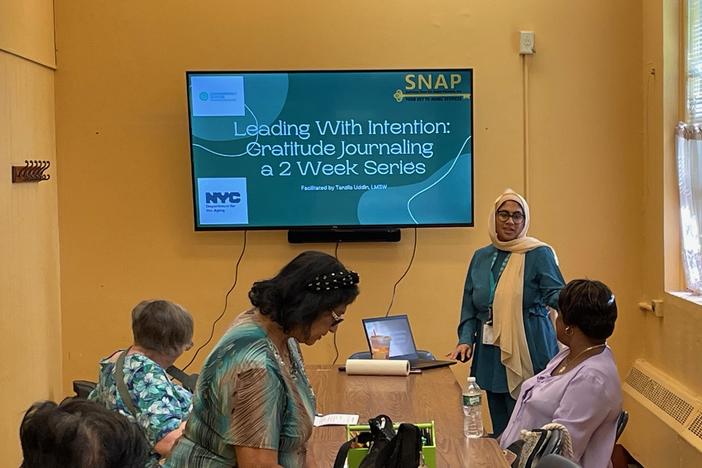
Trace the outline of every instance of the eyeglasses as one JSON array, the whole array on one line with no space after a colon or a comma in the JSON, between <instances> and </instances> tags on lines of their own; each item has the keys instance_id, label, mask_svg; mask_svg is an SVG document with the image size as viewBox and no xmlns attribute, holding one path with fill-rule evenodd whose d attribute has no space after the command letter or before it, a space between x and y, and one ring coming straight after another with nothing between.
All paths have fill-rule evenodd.
<instances>
[{"instance_id":1,"label":"eyeglasses","mask_svg":"<svg viewBox=\"0 0 702 468\"><path fill-rule=\"evenodd\" d=\"M335 326L339 324L344 321L344 320L343 316L339 316L335 311L332 311L331 314L333 321L332 326Z\"/></svg>"},{"instance_id":2,"label":"eyeglasses","mask_svg":"<svg viewBox=\"0 0 702 468\"><path fill-rule=\"evenodd\" d=\"M507 222L510 217L515 224L520 224L524 222L525 218L524 214L520 212L511 213L507 211L501 210L497 212L497 218L502 222Z\"/></svg>"}]
</instances>

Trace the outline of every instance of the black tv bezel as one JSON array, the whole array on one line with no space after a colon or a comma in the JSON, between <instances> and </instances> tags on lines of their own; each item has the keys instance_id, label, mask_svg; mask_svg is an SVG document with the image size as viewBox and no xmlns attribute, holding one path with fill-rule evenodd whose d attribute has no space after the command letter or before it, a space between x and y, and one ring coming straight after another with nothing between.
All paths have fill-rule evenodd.
<instances>
[{"instance_id":1,"label":"black tv bezel","mask_svg":"<svg viewBox=\"0 0 702 468\"><path fill-rule=\"evenodd\" d=\"M474 99L475 77L473 68L446 67L448 68L409 68L387 69L342 69L326 70L320 69L308 70L304 69L290 70L187 70L185 74L188 110L187 114L189 135L189 146L191 169L191 181L193 209L193 223L195 232L220 231L261 231L284 230L308 230L312 231L339 230L347 231L352 230L382 230L386 231L407 228L420 228L475 227L475 199L474 126ZM196 190L196 184L194 168L191 96L190 75L252 74L256 73L267 74L282 73L286 74L309 73L343 73L404 72L440 72L443 71L457 71L470 73L471 83L470 113L471 117L471 137L470 141L471 159L471 182L470 186L471 210L471 223L435 223L395 224L309 225L252 226L246 225L236 225L203 227L198 225Z\"/></svg>"}]
</instances>

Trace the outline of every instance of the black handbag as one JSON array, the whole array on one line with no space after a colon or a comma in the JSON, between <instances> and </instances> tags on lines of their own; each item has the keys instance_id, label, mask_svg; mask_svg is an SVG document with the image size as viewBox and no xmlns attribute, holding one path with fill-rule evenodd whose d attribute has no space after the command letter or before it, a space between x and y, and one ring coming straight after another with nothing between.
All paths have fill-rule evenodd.
<instances>
[{"instance_id":1,"label":"black handbag","mask_svg":"<svg viewBox=\"0 0 702 468\"><path fill-rule=\"evenodd\" d=\"M369 420L370 432L362 432L352 439L344 443L339 450L335 459L334 468L343 468L349 449L353 446L368 446L368 453L360 463L359 468L415 468L420 466L422 442L420 430L414 424L401 423L396 433L391 419L385 415L380 415Z\"/></svg>"},{"instance_id":2,"label":"black handbag","mask_svg":"<svg viewBox=\"0 0 702 468\"><path fill-rule=\"evenodd\" d=\"M557 454L572 458L573 455L570 435L565 427L560 424L554 423L549 423L541 428L528 431L524 430L521 435L521 439L511 444L507 449L518 455L512 464L512 468L534 468L543 457L550 454Z\"/></svg>"}]
</instances>

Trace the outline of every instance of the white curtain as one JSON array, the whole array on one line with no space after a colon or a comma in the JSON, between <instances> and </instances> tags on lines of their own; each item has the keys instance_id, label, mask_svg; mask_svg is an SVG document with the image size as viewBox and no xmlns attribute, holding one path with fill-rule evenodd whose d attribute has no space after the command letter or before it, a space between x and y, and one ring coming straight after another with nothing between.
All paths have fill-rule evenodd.
<instances>
[{"instance_id":1,"label":"white curtain","mask_svg":"<svg viewBox=\"0 0 702 468\"><path fill-rule=\"evenodd\" d=\"M702 126L690 124L680 122L676 129L676 158L677 158L680 205L682 244L682 258L687 288L696 294L702 294L702 240L700 236L702 230Z\"/></svg>"}]
</instances>

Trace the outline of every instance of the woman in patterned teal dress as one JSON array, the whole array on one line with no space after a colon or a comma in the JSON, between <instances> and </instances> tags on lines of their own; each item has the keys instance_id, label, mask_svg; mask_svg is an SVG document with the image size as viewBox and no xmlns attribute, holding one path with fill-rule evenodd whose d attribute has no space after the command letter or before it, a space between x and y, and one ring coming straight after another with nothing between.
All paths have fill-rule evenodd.
<instances>
[{"instance_id":1,"label":"woman in patterned teal dress","mask_svg":"<svg viewBox=\"0 0 702 468\"><path fill-rule=\"evenodd\" d=\"M249 295L253 308L240 315L208 356L201 372L194 398L194 406L184 434L167 463L171 468L277 467L294 468L306 466L306 443L311 434L316 404L314 394L305 372L298 342L311 345L329 332L334 333L342 320L347 307L358 295L358 274L347 269L334 257L320 252L308 251L299 255L289 263L272 279L254 283Z\"/></svg>"},{"instance_id":2,"label":"woman in patterned teal dress","mask_svg":"<svg viewBox=\"0 0 702 468\"><path fill-rule=\"evenodd\" d=\"M99 381L96 387L89 395L89 399L99 402L111 410L117 411L141 426L151 446L150 462L145 466L158 466L159 460L170 455L173 445L181 435L192 406L192 396L190 392L171 380L165 370L172 365L179 356L192 345L193 323L191 315L179 305L164 300L143 301L132 310L132 329L135 343L125 351L118 351L101 361ZM118 387L119 362L124 385L122 393Z\"/></svg>"}]
</instances>

